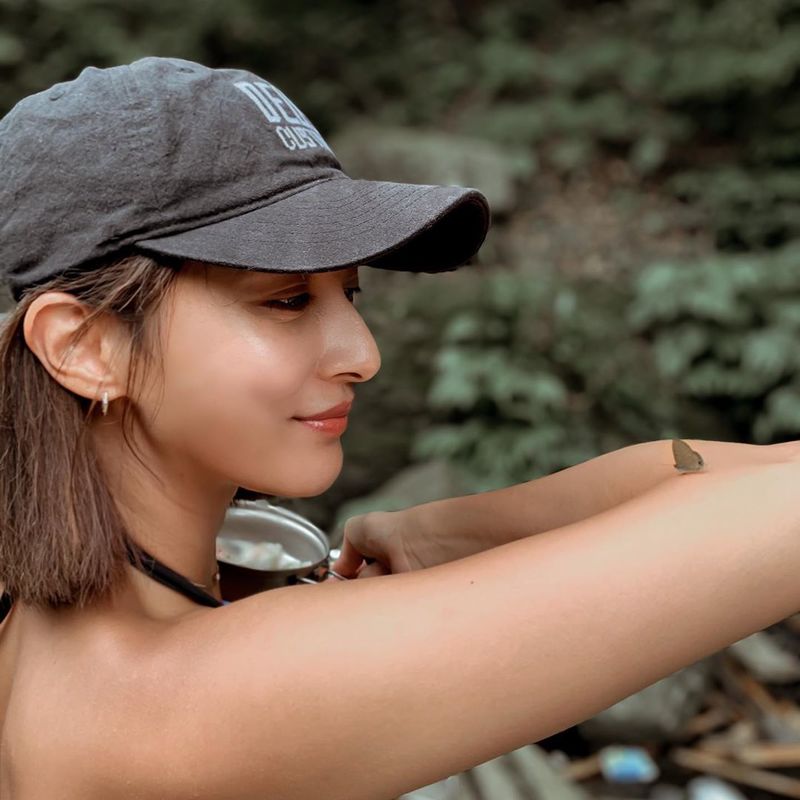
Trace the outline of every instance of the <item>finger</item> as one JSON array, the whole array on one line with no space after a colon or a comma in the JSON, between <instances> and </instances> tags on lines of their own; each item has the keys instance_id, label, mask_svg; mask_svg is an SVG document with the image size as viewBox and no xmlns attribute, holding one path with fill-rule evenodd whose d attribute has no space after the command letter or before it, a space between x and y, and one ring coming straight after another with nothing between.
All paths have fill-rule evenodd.
<instances>
[{"instance_id":1,"label":"finger","mask_svg":"<svg viewBox=\"0 0 800 800\"><path fill-rule=\"evenodd\" d=\"M376 561L374 563L367 565L359 572L358 577L359 579L391 574L391 571L381 563Z\"/></svg>"},{"instance_id":2,"label":"finger","mask_svg":"<svg viewBox=\"0 0 800 800\"><path fill-rule=\"evenodd\" d=\"M358 570L359 572L364 569L368 566L376 563L377 559L370 557L364 556L363 561Z\"/></svg>"},{"instance_id":3,"label":"finger","mask_svg":"<svg viewBox=\"0 0 800 800\"><path fill-rule=\"evenodd\" d=\"M380 557L381 553L374 551L374 546L370 545L368 533L370 526L370 514L353 516L345 522L344 529L343 541L348 543L352 549L347 552L351 559L354 551L364 557L368 556L373 557ZM344 554L344 544L341 552L340 559Z\"/></svg>"},{"instance_id":4,"label":"finger","mask_svg":"<svg viewBox=\"0 0 800 800\"><path fill-rule=\"evenodd\" d=\"M341 551L339 557L335 560L331 566L333 570L347 578L352 578L357 576L358 570L361 566L363 561L363 556L355 547L349 539L345 538L343 541Z\"/></svg>"}]
</instances>

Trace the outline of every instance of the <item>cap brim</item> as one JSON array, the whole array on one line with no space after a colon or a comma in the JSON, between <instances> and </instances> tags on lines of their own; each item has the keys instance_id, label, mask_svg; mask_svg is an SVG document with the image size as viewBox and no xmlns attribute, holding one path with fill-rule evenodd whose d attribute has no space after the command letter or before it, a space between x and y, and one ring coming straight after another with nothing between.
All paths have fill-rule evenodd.
<instances>
[{"instance_id":1,"label":"cap brim","mask_svg":"<svg viewBox=\"0 0 800 800\"><path fill-rule=\"evenodd\" d=\"M320 181L257 209L219 221L174 234L137 241L136 247L149 252L243 268L279 272L317 272L362 264L387 269L418 272L438 272L452 270L468 261L481 247L491 222L487 199L475 189L452 186L425 185L351 179L346 177Z\"/></svg>"}]
</instances>

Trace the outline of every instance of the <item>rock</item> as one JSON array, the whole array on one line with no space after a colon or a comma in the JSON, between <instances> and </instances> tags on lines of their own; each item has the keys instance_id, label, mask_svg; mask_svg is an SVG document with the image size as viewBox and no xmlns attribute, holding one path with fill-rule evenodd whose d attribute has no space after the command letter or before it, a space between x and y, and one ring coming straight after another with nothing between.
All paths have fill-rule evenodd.
<instances>
[{"instance_id":1,"label":"rock","mask_svg":"<svg viewBox=\"0 0 800 800\"><path fill-rule=\"evenodd\" d=\"M396 800L454 800L458 797L457 778L454 776L402 795Z\"/></svg>"},{"instance_id":2,"label":"rock","mask_svg":"<svg viewBox=\"0 0 800 800\"><path fill-rule=\"evenodd\" d=\"M770 741L785 743L800 743L800 710L793 704L788 704L773 712L764 710L757 722L762 734Z\"/></svg>"},{"instance_id":3,"label":"rock","mask_svg":"<svg viewBox=\"0 0 800 800\"><path fill-rule=\"evenodd\" d=\"M550 761L546 752L536 745L529 745L479 765L458 776L458 791L452 795L453 800L529 800L533 798L546 798L550 800L589 800L589 796L583 788L560 774Z\"/></svg>"},{"instance_id":4,"label":"rock","mask_svg":"<svg viewBox=\"0 0 800 800\"><path fill-rule=\"evenodd\" d=\"M800 659L795 654L781 648L771 635L763 631L759 631L731 645L726 648L734 657L741 664L759 680L769 683L782 684L791 683L800 680Z\"/></svg>"},{"instance_id":5,"label":"rock","mask_svg":"<svg viewBox=\"0 0 800 800\"><path fill-rule=\"evenodd\" d=\"M468 186L480 189L488 198L494 217L510 213L516 207L518 184L533 172L535 162L532 153L525 151L512 151L482 139L437 131L385 126L366 122L354 124L330 137L329 142L350 177L413 183Z\"/></svg>"},{"instance_id":6,"label":"rock","mask_svg":"<svg viewBox=\"0 0 800 800\"><path fill-rule=\"evenodd\" d=\"M717 778L709 776L702 776L691 779L687 785L688 796L688 800L747 800L746 796L744 795L731 785Z\"/></svg>"},{"instance_id":7,"label":"rock","mask_svg":"<svg viewBox=\"0 0 800 800\"><path fill-rule=\"evenodd\" d=\"M710 685L712 664L710 659L704 659L674 673L611 706L578 726L580 734L591 741L598 741L630 743L644 741L670 741L682 728L688 720L700 711Z\"/></svg>"}]
</instances>

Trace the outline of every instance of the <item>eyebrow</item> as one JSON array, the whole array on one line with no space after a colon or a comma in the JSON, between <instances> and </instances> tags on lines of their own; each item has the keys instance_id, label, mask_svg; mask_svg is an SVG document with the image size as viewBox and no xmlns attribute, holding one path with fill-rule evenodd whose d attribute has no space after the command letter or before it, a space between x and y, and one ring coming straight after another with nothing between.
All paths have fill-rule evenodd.
<instances>
[{"instance_id":1,"label":"eyebrow","mask_svg":"<svg viewBox=\"0 0 800 800\"><path fill-rule=\"evenodd\" d=\"M270 288L273 284L279 287L283 285L294 285L308 282L310 276L316 273L298 271L294 272L276 272L246 269L242 269L237 276L237 285L245 288L258 287L263 283L266 288ZM349 267L343 269L345 279L358 278L358 267Z\"/></svg>"},{"instance_id":2,"label":"eyebrow","mask_svg":"<svg viewBox=\"0 0 800 800\"><path fill-rule=\"evenodd\" d=\"M280 289L284 287L307 283L309 273L293 272L278 273L254 270L242 270L241 274L236 277L235 286L241 290L260 289Z\"/></svg>"}]
</instances>

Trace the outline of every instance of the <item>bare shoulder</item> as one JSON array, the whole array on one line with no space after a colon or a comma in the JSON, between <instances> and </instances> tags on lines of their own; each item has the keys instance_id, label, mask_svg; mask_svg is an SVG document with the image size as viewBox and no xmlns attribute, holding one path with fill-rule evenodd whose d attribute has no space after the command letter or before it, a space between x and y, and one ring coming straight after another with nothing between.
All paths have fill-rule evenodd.
<instances>
[{"instance_id":1,"label":"bare shoulder","mask_svg":"<svg viewBox=\"0 0 800 800\"><path fill-rule=\"evenodd\" d=\"M95 800L168 800L189 797L249 798L271 785L267 765L284 737L291 697L280 690L299 660L292 658L289 632L303 627L303 611L314 592L289 593L289 604L275 590L216 609L198 608L175 620L137 619L104 614L56 624L38 623L32 627L15 673L14 691L7 710L0 778L15 785L16 796ZM38 769L45 752L49 770ZM325 672L319 661L310 671ZM287 763L297 764L297 751ZM272 674L275 681L257 679ZM262 763L264 774L253 766Z\"/></svg>"},{"instance_id":2,"label":"bare shoulder","mask_svg":"<svg viewBox=\"0 0 800 800\"><path fill-rule=\"evenodd\" d=\"M167 699L172 678L169 673L169 625L146 622L100 620L63 624L33 620L31 614L16 619L26 628L14 672L13 689L9 697L3 730L2 772L19 797L59 797L85 800L123 798L158 798L170 796L162 792L171 782L168 756L159 761L154 743L160 739L164 710L174 712ZM48 770L41 770L40 765L47 762Z\"/></svg>"},{"instance_id":3,"label":"bare shoulder","mask_svg":"<svg viewBox=\"0 0 800 800\"><path fill-rule=\"evenodd\" d=\"M165 679L160 690L162 700L154 749L161 762L170 760L183 796L242 798L273 796L288 800L319 796L355 800L394 796L440 779L507 749L484 720L498 706L494 690L486 692L485 707L477 700L464 709L463 694L491 677L492 647L476 655L472 644L480 597L456 599L460 590L469 593L470 569L452 564L417 572L342 583L333 580L316 586L296 586L268 591L181 621L160 658ZM486 580L496 571L498 588L502 583L502 569L487 563L481 572ZM478 744L474 759L463 762L470 737ZM463 724L464 742L452 736L453 724ZM500 713L512 702L503 689ZM498 720L497 729L510 730Z\"/></svg>"},{"instance_id":4,"label":"bare shoulder","mask_svg":"<svg viewBox=\"0 0 800 800\"><path fill-rule=\"evenodd\" d=\"M345 664L358 662L346 655L353 647L343 623L353 595L362 594L353 583L342 592L331 586L299 586L265 592L213 610L204 609L181 620L153 656L148 668L148 682L156 686L161 716L151 757L173 761L176 797L192 796L238 798L259 796L310 797L309 787L330 786L330 769L348 754L339 741L336 728L350 721L335 718L337 689L354 677L346 675ZM360 622L358 612L352 622L352 632L358 641Z\"/></svg>"}]
</instances>

